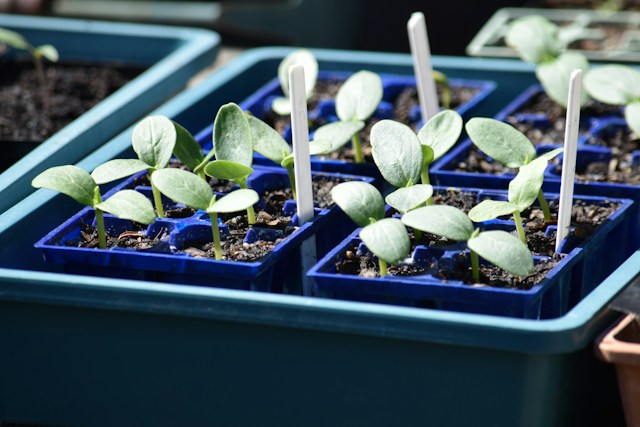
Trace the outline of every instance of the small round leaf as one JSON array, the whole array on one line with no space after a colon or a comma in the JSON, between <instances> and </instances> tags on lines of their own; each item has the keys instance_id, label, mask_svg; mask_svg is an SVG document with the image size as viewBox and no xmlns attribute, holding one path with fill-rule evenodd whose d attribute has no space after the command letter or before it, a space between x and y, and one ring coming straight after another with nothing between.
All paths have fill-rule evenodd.
<instances>
[{"instance_id":1,"label":"small round leaf","mask_svg":"<svg viewBox=\"0 0 640 427\"><path fill-rule=\"evenodd\" d=\"M569 94L569 86L571 74L575 69L580 69L584 72L588 71L589 65L587 59L582 54L575 52L566 52L551 62L540 64L536 69L536 75L540 81L547 95L560 105L566 108ZM584 105L588 98L587 92L582 90L581 95L580 105Z\"/></svg>"},{"instance_id":2,"label":"small round leaf","mask_svg":"<svg viewBox=\"0 0 640 427\"><path fill-rule=\"evenodd\" d=\"M332 146L331 148L331 152L335 151L339 149L352 139L355 134L363 129L366 124L362 121L341 121L327 124L320 127L315 131L314 136L315 139L322 139L331 141Z\"/></svg>"},{"instance_id":3,"label":"small round leaf","mask_svg":"<svg viewBox=\"0 0 640 427\"><path fill-rule=\"evenodd\" d=\"M57 62L59 58L59 54L57 50L54 46L49 44L45 44L37 47L36 49L37 53L48 60L52 62Z\"/></svg>"},{"instance_id":4,"label":"small round leaf","mask_svg":"<svg viewBox=\"0 0 640 427\"><path fill-rule=\"evenodd\" d=\"M463 126L463 122L462 118L456 111L450 110L444 110L432 117L419 131L418 136L421 144L431 147L434 153L434 161L443 156L456 142L460 136Z\"/></svg>"},{"instance_id":5,"label":"small round leaf","mask_svg":"<svg viewBox=\"0 0 640 427\"><path fill-rule=\"evenodd\" d=\"M142 194L134 190L125 189L118 192L113 195L95 207L122 219L126 219L145 224L150 224L154 222L156 218L156 214L150 200Z\"/></svg>"},{"instance_id":6,"label":"small round leaf","mask_svg":"<svg viewBox=\"0 0 640 427\"><path fill-rule=\"evenodd\" d=\"M417 136L412 129L401 123L390 120L382 120L373 126L370 134L372 149L372 154L375 162L384 178L392 185L399 188L418 183L421 177L423 158L421 145Z\"/></svg>"},{"instance_id":7,"label":"small round leaf","mask_svg":"<svg viewBox=\"0 0 640 427\"><path fill-rule=\"evenodd\" d=\"M548 164L548 159L545 157L539 157L531 162L520 167L518 173L509 184L508 195L508 200L519 207L518 210L522 211L529 207L535 201L542 186L545 170Z\"/></svg>"},{"instance_id":8,"label":"small round leaf","mask_svg":"<svg viewBox=\"0 0 640 427\"><path fill-rule=\"evenodd\" d=\"M417 184L413 186L400 188L391 193L385 198L385 202L399 212L403 214L424 204L433 195L433 188L431 185Z\"/></svg>"},{"instance_id":9,"label":"small round leaf","mask_svg":"<svg viewBox=\"0 0 640 427\"><path fill-rule=\"evenodd\" d=\"M364 227L360 232L359 236L370 251L374 253L377 257L385 261L390 264L396 264L402 261L408 256L410 247L410 242L406 228L399 219L393 218L386 218Z\"/></svg>"},{"instance_id":10,"label":"small round leaf","mask_svg":"<svg viewBox=\"0 0 640 427\"><path fill-rule=\"evenodd\" d=\"M363 70L356 73L349 77L340 88L336 96L336 112L341 121L355 121L368 119L375 111L382 100L383 92L382 82L379 76L372 72Z\"/></svg>"},{"instance_id":11,"label":"small round leaf","mask_svg":"<svg viewBox=\"0 0 640 427\"><path fill-rule=\"evenodd\" d=\"M216 159L238 163L247 166L251 166L253 158L253 150L252 135L247 116L238 105L232 103L223 105L219 110L214 121L214 135Z\"/></svg>"},{"instance_id":12,"label":"small round leaf","mask_svg":"<svg viewBox=\"0 0 640 427\"><path fill-rule=\"evenodd\" d=\"M504 201L484 200L469 211L468 216L473 222L482 222L491 220L504 215L510 215L516 212L520 212L521 210L517 204Z\"/></svg>"},{"instance_id":13,"label":"small round leaf","mask_svg":"<svg viewBox=\"0 0 640 427\"><path fill-rule=\"evenodd\" d=\"M90 174L78 167L70 165L49 168L41 173L33 179L32 186L39 188L45 188L58 191L72 198L82 205L89 206L94 206L94 201L95 191L97 186Z\"/></svg>"},{"instance_id":14,"label":"small round leaf","mask_svg":"<svg viewBox=\"0 0 640 427\"><path fill-rule=\"evenodd\" d=\"M151 176L151 182L160 192L175 202L184 204L192 208L197 209L206 210L209 206L213 197L213 191L206 181L198 176L190 172L178 169L167 168L155 171Z\"/></svg>"},{"instance_id":15,"label":"small round leaf","mask_svg":"<svg viewBox=\"0 0 640 427\"><path fill-rule=\"evenodd\" d=\"M137 159L115 159L106 162L98 166L91 174L95 182L99 185L127 177L150 168L150 167L147 163Z\"/></svg>"},{"instance_id":16,"label":"small round leaf","mask_svg":"<svg viewBox=\"0 0 640 427\"><path fill-rule=\"evenodd\" d=\"M465 127L473 143L481 149L486 154L498 162L508 167L517 168L527 163L536 157L536 151L534 146L526 136L508 124L499 121L494 119L484 118L473 118L467 122Z\"/></svg>"},{"instance_id":17,"label":"small round leaf","mask_svg":"<svg viewBox=\"0 0 640 427\"><path fill-rule=\"evenodd\" d=\"M245 210L257 203L259 200L259 196L257 192L251 189L238 189L219 199L212 204L207 210L208 213L226 213L237 212Z\"/></svg>"},{"instance_id":18,"label":"small round leaf","mask_svg":"<svg viewBox=\"0 0 640 427\"><path fill-rule=\"evenodd\" d=\"M456 208L446 205L432 205L416 209L406 213L402 218L402 222L409 227L441 236L454 241L465 241L470 238L474 230L473 224L463 212Z\"/></svg>"},{"instance_id":19,"label":"small round leaf","mask_svg":"<svg viewBox=\"0 0 640 427\"><path fill-rule=\"evenodd\" d=\"M385 213L385 203L379 191L372 185L364 182L352 181L353 182L340 183L331 190L331 196L334 202L357 224L362 227L369 225L372 219L378 221L383 218Z\"/></svg>"},{"instance_id":20,"label":"small round leaf","mask_svg":"<svg viewBox=\"0 0 640 427\"><path fill-rule=\"evenodd\" d=\"M169 162L175 146L177 137L176 129L172 121L164 116L149 116L138 123L133 130L132 143L133 148L140 160L146 163L152 168L157 169L164 168Z\"/></svg>"},{"instance_id":21,"label":"small round leaf","mask_svg":"<svg viewBox=\"0 0 640 427\"><path fill-rule=\"evenodd\" d=\"M220 179L237 181L247 177L253 173L253 168L237 163L221 160L216 160L211 162L205 166L204 171L206 175Z\"/></svg>"},{"instance_id":22,"label":"small round leaf","mask_svg":"<svg viewBox=\"0 0 640 427\"><path fill-rule=\"evenodd\" d=\"M530 252L520 239L504 231L488 231L479 233L477 237L470 239L467 243L469 248L483 258L500 268L512 274L520 276L525 276L529 274L533 271L533 258Z\"/></svg>"},{"instance_id":23,"label":"small round leaf","mask_svg":"<svg viewBox=\"0 0 640 427\"><path fill-rule=\"evenodd\" d=\"M514 20L509 27L505 39L507 45L515 49L521 58L526 62L538 64L546 59L559 55L563 46L558 36L558 27L546 18L538 15L527 16Z\"/></svg>"}]
</instances>

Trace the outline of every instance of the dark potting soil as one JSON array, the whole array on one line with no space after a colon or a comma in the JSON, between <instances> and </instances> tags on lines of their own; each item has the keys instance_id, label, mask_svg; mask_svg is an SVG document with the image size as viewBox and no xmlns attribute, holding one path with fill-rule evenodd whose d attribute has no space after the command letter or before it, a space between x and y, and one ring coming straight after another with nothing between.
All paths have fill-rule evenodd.
<instances>
[{"instance_id":1,"label":"dark potting soil","mask_svg":"<svg viewBox=\"0 0 640 427\"><path fill-rule=\"evenodd\" d=\"M44 64L49 103L48 109L44 106L41 88L33 62L8 62L0 64L0 140L11 141L31 141L42 142L142 72L144 70L110 66L93 66L62 64Z\"/></svg>"},{"instance_id":2,"label":"dark potting soil","mask_svg":"<svg viewBox=\"0 0 640 427\"><path fill-rule=\"evenodd\" d=\"M346 250L344 258L336 263L336 273L343 274L357 275L361 277L379 277L379 267L373 256L369 254L363 255L357 255L357 247L353 245L350 249ZM401 264L397 265L392 265L388 266L388 274L391 276L409 276L423 274L429 269L423 266L415 264Z\"/></svg>"},{"instance_id":3,"label":"dark potting soil","mask_svg":"<svg viewBox=\"0 0 640 427\"><path fill-rule=\"evenodd\" d=\"M312 190L314 198L314 202L315 206L321 209L327 208L333 204L330 192L338 184L347 181L340 178L317 175L312 177ZM293 200L293 193L290 187L281 189L277 189L266 191L262 195L267 206L266 211L271 214L281 212L284 206L285 200Z\"/></svg>"},{"instance_id":4,"label":"dark potting soil","mask_svg":"<svg viewBox=\"0 0 640 427\"><path fill-rule=\"evenodd\" d=\"M253 262L268 254L275 246L284 239L276 239L275 241L261 240L251 243L247 243L243 242L244 234L235 236L232 234L229 238L221 242L222 252L222 260L245 262ZM208 258L215 259L214 246L213 242L196 241L186 243L183 252L195 258Z\"/></svg>"},{"instance_id":5,"label":"dark potting soil","mask_svg":"<svg viewBox=\"0 0 640 427\"><path fill-rule=\"evenodd\" d=\"M124 232L116 236L111 234L109 229L106 230L106 238L107 248L129 248L139 250L144 250L153 248L163 239L167 238L168 234L165 230L161 230L156 236L152 237L145 236L146 226L133 222L134 230ZM97 229L93 226L85 223L80 223L81 235L81 240L77 241L69 241L66 245L82 248L98 248L99 246Z\"/></svg>"}]
</instances>

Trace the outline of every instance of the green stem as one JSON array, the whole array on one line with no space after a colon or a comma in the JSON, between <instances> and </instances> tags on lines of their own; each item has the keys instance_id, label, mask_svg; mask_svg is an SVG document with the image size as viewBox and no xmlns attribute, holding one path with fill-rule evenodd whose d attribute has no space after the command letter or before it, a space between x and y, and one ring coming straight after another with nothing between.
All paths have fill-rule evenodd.
<instances>
[{"instance_id":1,"label":"green stem","mask_svg":"<svg viewBox=\"0 0 640 427\"><path fill-rule=\"evenodd\" d=\"M38 53L34 51L31 52L34 62L36 69L36 71L41 89L41 93L44 111L47 112L49 111L49 98L48 89L46 83L44 71L42 63Z\"/></svg>"},{"instance_id":2,"label":"green stem","mask_svg":"<svg viewBox=\"0 0 640 427\"><path fill-rule=\"evenodd\" d=\"M106 236L103 211L95 207L95 215L98 234L99 248L104 249L107 247L106 242Z\"/></svg>"},{"instance_id":3,"label":"green stem","mask_svg":"<svg viewBox=\"0 0 640 427\"><path fill-rule=\"evenodd\" d=\"M364 163L364 159L362 151L361 143L359 133L357 133L353 135L352 140L352 144L354 152L355 159L355 163Z\"/></svg>"},{"instance_id":4,"label":"green stem","mask_svg":"<svg viewBox=\"0 0 640 427\"><path fill-rule=\"evenodd\" d=\"M479 268L479 259L478 255L474 251L470 250L471 263L472 269L472 277L475 283L480 281Z\"/></svg>"},{"instance_id":5,"label":"green stem","mask_svg":"<svg viewBox=\"0 0 640 427\"><path fill-rule=\"evenodd\" d=\"M256 217L255 212L253 206L249 206L251 207L247 208L247 213L248 223L250 227L256 223Z\"/></svg>"},{"instance_id":6,"label":"green stem","mask_svg":"<svg viewBox=\"0 0 640 427\"><path fill-rule=\"evenodd\" d=\"M212 233L214 245L214 249L215 259L218 260L222 260L222 252L220 234L218 223L218 214L214 212L209 214L211 222Z\"/></svg>"},{"instance_id":7,"label":"green stem","mask_svg":"<svg viewBox=\"0 0 640 427\"><path fill-rule=\"evenodd\" d=\"M521 241L527 246L526 237L523 226L522 225L522 220L520 214L521 213L517 211L513 213L514 220L517 232L518 235Z\"/></svg>"},{"instance_id":8,"label":"green stem","mask_svg":"<svg viewBox=\"0 0 640 427\"><path fill-rule=\"evenodd\" d=\"M423 235L422 231L414 228L413 231L414 236L416 244L420 242L422 240L423 236Z\"/></svg>"},{"instance_id":9,"label":"green stem","mask_svg":"<svg viewBox=\"0 0 640 427\"><path fill-rule=\"evenodd\" d=\"M542 210L543 211L544 219L546 222L551 221L551 214L549 206L547 201L542 191L543 190L539 190L538 196L538 200Z\"/></svg>"},{"instance_id":10,"label":"green stem","mask_svg":"<svg viewBox=\"0 0 640 427\"><path fill-rule=\"evenodd\" d=\"M165 213L163 207L162 200L162 196L159 190L152 184L151 186L155 205L157 213L159 218L165 218Z\"/></svg>"},{"instance_id":11,"label":"green stem","mask_svg":"<svg viewBox=\"0 0 640 427\"><path fill-rule=\"evenodd\" d=\"M421 174L421 180L422 184L430 185L429 170L427 167L424 167Z\"/></svg>"},{"instance_id":12,"label":"green stem","mask_svg":"<svg viewBox=\"0 0 640 427\"><path fill-rule=\"evenodd\" d=\"M388 273L387 265L386 261L383 260L379 258L378 260L379 262L379 269L380 277L386 276Z\"/></svg>"},{"instance_id":13,"label":"green stem","mask_svg":"<svg viewBox=\"0 0 640 427\"><path fill-rule=\"evenodd\" d=\"M297 199L296 186L293 164L290 165L286 167L286 168L290 182L291 187L294 199Z\"/></svg>"}]
</instances>

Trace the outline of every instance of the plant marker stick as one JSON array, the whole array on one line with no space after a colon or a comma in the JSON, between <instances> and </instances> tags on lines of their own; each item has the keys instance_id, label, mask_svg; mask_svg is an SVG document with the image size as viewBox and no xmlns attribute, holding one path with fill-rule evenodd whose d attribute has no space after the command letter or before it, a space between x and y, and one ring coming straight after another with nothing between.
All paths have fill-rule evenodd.
<instances>
[{"instance_id":1,"label":"plant marker stick","mask_svg":"<svg viewBox=\"0 0 640 427\"><path fill-rule=\"evenodd\" d=\"M294 158L294 173L295 177L297 212L300 226L313 219L314 213L312 184L311 177L308 123L305 86L304 66L296 65L289 69L289 81L291 105L291 120ZM311 283L306 273L317 262L315 235L302 243L301 250L303 295L311 296Z\"/></svg>"},{"instance_id":2,"label":"plant marker stick","mask_svg":"<svg viewBox=\"0 0 640 427\"><path fill-rule=\"evenodd\" d=\"M424 123L439 112L439 107L435 82L434 83L430 48L428 38L425 18L423 12L414 12L408 22L407 26L418 92L422 117Z\"/></svg>"},{"instance_id":3,"label":"plant marker stick","mask_svg":"<svg viewBox=\"0 0 640 427\"><path fill-rule=\"evenodd\" d=\"M580 102L582 75L582 71L577 69L572 72L570 79L569 96L567 111L561 182L559 209L556 239L555 251L558 252L562 241L566 238L570 224L573 199L576 158L580 111Z\"/></svg>"}]
</instances>

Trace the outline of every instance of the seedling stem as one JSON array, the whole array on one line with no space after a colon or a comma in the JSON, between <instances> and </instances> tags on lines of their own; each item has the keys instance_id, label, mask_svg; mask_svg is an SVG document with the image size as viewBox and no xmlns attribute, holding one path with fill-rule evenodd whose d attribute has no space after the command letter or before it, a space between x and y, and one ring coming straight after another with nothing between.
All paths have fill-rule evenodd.
<instances>
[{"instance_id":1,"label":"seedling stem","mask_svg":"<svg viewBox=\"0 0 640 427\"><path fill-rule=\"evenodd\" d=\"M214 252L216 261L222 259L222 253L220 233L218 225L218 216L216 212L209 213L212 226L212 233L214 245Z\"/></svg>"}]
</instances>

